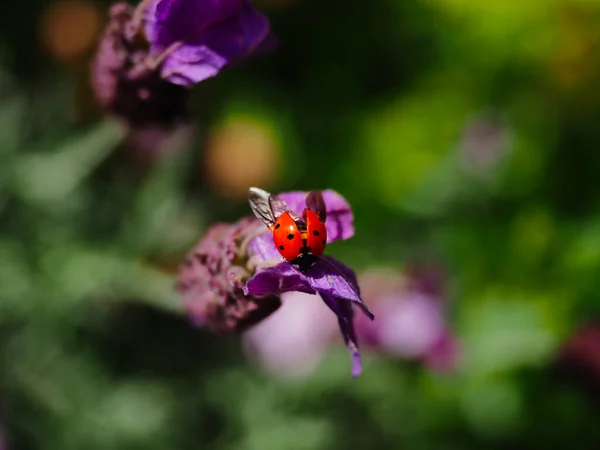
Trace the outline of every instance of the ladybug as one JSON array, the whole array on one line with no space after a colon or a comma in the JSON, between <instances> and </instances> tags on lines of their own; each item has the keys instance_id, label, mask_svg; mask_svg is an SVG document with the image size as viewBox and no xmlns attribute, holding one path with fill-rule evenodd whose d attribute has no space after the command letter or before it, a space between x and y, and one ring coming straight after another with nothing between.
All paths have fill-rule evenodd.
<instances>
[{"instance_id":1,"label":"ladybug","mask_svg":"<svg viewBox=\"0 0 600 450\"><path fill-rule=\"evenodd\" d=\"M306 201L306 207L302 213L302 217L297 216L284 201L261 189L252 186L249 191L249 202L254 215L265 224L273 234L273 241L281 256L299 270L306 271L317 263L326 246L327 240L327 231L325 226L326 212L324 200L320 191L314 191L308 194Z\"/></svg>"}]
</instances>

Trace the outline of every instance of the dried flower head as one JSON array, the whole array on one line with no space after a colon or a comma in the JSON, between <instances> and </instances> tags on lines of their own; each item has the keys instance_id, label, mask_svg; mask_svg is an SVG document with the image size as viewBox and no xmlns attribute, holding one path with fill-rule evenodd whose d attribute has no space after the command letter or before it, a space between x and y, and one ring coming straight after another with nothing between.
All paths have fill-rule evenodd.
<instances>
[{"instance_id":1,"label":"dried flower head","mask_svg":"<svg viewBox=\"0 0 600 450\"><path fill-rule=\"evenodd\" d=\"M130 4L118 3L110 7L108 24L100 41L99 47L91 69L91 78L97 99L103 109L109 113L123 119L130 124L137 127L157 124L169 126L186 117L186 90L182 87L166 82L154 68L148 45L144 40L141 21L139 17L140 12L135 10Z\"/></svg>"},{"instance_id":2,"label":"dried flower head","mask_svg":"<svg viewBox=\"0 0 600 450\"><path fill-rule=\"evenodd\" d=\"M281 305L278 295L248 295L243 292L244 284L255 273L255 266L249 246L250 241L259 233L259 224L253 219L245 218L233 225L221 224L214 225L187 257L180 271L178 288L183 295L192 321L198 325L206 325L213 331L219 333L240 332L269 315Z\"/></svg>"},{"instance_id":3,"label":"dried flower head","mask_svg":"<svg viewBox=\"0 0 600 450\"><path fill-rule=\"evenodd\" d=\"M135 8L126 3L116 3L110 8L108 24L101 39L97 54L92 64L91 77L97 98L104 109L136 126L155 123L170 125L185 117L186 109L187 88L207 78L214 76L227 65L238 62L270 42L270 27L267 18L253 10L247 0L144 0Z\"/></svg>"}]
</instances>

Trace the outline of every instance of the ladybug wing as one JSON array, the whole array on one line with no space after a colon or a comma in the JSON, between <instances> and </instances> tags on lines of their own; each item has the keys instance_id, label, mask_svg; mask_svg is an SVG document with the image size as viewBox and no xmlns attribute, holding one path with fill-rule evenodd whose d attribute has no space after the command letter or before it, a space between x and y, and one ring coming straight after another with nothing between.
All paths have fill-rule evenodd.
<instances>
[{"instance_id":1,"label":"ladybug wing","mask_svg":"<svg viewBox=\"0 0 600 450\"><path fill-rule=\"evenodd\" d=\"M282 214L285 212L290 212L288 206L285 201L282 200L275 196L271 195L270 194L269 201L270 207L275 217L276 218L277 218Z\"/></svg>"},{"instance_id":2,"label":"ladybug wing","mask_svg":"<svg viewBox=\"0 0 600 450\"><path fill-rule=\"evenodd\" d=\"M326 208L324 200L321 191L316 191L312 191L308 194L305 202L308 209L314 212L321 218L324 223L326 219Z\"/></svg>"},{"instance_id":3,"label":"ladybug wing","mask_svg":"<svg viewBox=\"0 0 600 450\"><path fill-rule=\"evenodd\" d=\"M273 196L268 192L259 188L251 187L249 190L249 204L255 216L264 223L267 227L271 228L275 223L278 217L287 210L287 204L283 201Z\"/></svg>"}]
</instances>

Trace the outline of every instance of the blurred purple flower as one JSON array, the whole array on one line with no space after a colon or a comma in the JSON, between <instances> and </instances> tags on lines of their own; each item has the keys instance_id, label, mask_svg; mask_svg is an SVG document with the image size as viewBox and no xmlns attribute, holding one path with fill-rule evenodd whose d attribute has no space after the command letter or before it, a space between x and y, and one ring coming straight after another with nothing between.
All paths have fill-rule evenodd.
<instances>
[{"instance_id":1,"label":"blurred purple flower","mask_svg":"<svg viewBox=\"0 0 600 450\"><path fill-rule=\"evenodd\" d=\"M176 123L186 116L187 88L216 74L227 65L238 63L255 51L266 49L273 41L268 20L264 16L253 10L247 0L144 0L135 8L126 3L117 3L110 7L108 24L100 41L99 47L91 68L91 79L97 98L104 109L134 125L157 123L169 125Z\"/></svg>"},{"instance_id":2,"label":"blurred purple flower","mask_svg":"<svg viewBox=\"0 0 600 450\"><path fill-rule=\"evenodd\" d=\"M278 295L294 291L320 295L324 302L337 316L340 330L353 358L352 371L353 376L357 376L362 368L357 338L354 328L354 312L351 304L357 305L370 320L375 319L360 297L360 290L354 272L340 262L329 256L321 256L316 265L301 273L288 262L283 260L275 247L270 232L258 237L251 243L251 247L263 262L279 262L268 267L260 268L244 287L244 293L251 295ZM350 207L343 197L331 190L322 192L327 212L326 224L329 242L352 237L354 233L352 212ZM288 207L298 214L305 208L308 192L289 192L277 196L287 203Z\"/></svg>"},{"instance_id":3,"label":"blurred purple flower","mask_svg":"<svg viewBox=\"0 0 600 450\"><path fill-rule=\"evenodd\" d=\"M401 358L423 360L431 369L442 370L454 367L458 354L458 345L446 323L442 298L431 293L441 291L430 282L435 278L428 278L431 273L423 272L423 278L413 275L403 276L391 270L383 269L368 272L360 276L360 281L363 288L364 297L368 299L379 319L376 327L370 322L358 319L356 328L365 338L365 344Z\"/></svg>"},{"instance_id":4,"label":"blurred purple flower","mask_svg":"<svg viewBox=\"0 0 600 450\"><path fill-rule=\"evenodd\" d=\"M295 377L303 377L312 372L323 357L327 347L337 332L337 322L334 316L327 313L327 308L319 296L298 292L282 293L282 307L276 312L244 333L244 346L246 354L269 372L284 376Z\"/></svg>"},{"instance_id":5,"label":"blurred purple flower","mask_svg":"<svg viewBox=\"0 0 600 450\"><path fill-rule=\"evenodd\" d=\"M164 59L161 69L161 76L174 84L189 86L216 75L228 64L238 62L269 42L270 26L268 19L263 15L255 11L247 0L152 0L147 11L145 29L152 55L160 55Z\"/></svg>"},{"instance_id":6,"label":"blurred purple flower","mask_svg":"<svg viewBox=\"0 0 600 450\"><path fill-rule=\"evenodd\" d=\"M100 106L109 113L136 127L158 124L167 127L178 123L187 116L186 100L187 96L186 89L163 80L159 72L151 67L152 58L141 31L140 9L136 10L128 3L116 3L109 10L108 22L91 66L91 82ZM137 8L143 8L143 3Z\"/></svg>"}]
</instances>

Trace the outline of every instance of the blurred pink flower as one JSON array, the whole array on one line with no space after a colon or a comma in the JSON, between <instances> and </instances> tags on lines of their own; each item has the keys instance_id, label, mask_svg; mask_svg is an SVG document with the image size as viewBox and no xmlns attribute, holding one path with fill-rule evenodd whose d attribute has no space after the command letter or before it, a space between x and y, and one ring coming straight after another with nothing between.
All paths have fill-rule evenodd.
<instances>
[{"instance_id":1,"label":"blurred pink flower","mask_svg":"<svg viewBox=\"0 0 600 450\"><path fill-rule=\"evenodd\" d=\"M446 322L441 285L435 286L429 281L436 280L441 283L438 276L434 277L430 271L400 274L390 269L375 269L362 274L359 278L363 296L370 304L378 320L374 324L357 316L356 321L357 332L363 339L366 345L402 359L419 359L433 370L445 370L454 367L458 354L458 345Z\"/></svg>"},{"instance_id":2,"label":"blurred pink flower","mask_svg":"<svg viewBox=\"0 0 600 450\"><path fill-rule=\"evenodd\" d=\"M585 389L590 394L596 397L600 397L600 321L596 319L580 325L567 338L558 352L556 359L556 365L559 372L568 379Z\"/></svg>"},{"instance_id":3,"label":"blurred pink flower","mask_svg":"<svg viewBox=\"0 0 600 450\"><path fill-rule=\"evenodd\" d=\"M248 357L269 372L278 375L288 377L303 377L309 375L319 364L332 340L338 341L338 323L335 316L331 314L328 308L319 295L308 294L299 292L282 293L282 306L274 313L244 333L244 348Z\"/></svg>"}]
</instances>

